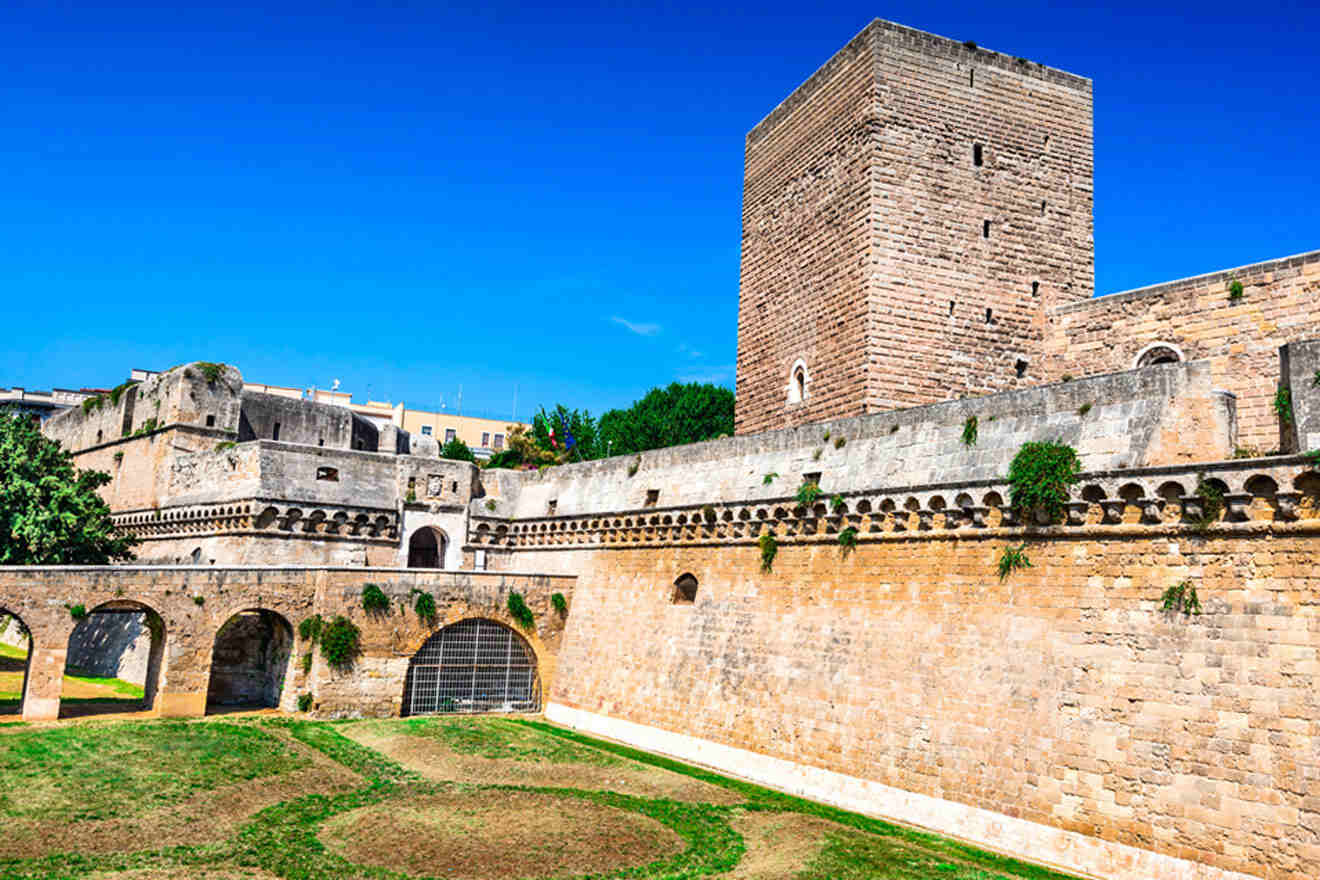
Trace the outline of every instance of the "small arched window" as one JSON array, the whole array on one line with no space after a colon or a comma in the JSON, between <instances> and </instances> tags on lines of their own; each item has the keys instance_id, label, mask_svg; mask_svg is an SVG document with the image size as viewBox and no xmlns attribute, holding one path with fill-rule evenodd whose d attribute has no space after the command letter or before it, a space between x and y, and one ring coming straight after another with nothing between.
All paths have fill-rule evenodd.
<instances>
[{"instance_id":1,"label":"small arched window","mask_svg":"<svg viewBox=\"0 0 1320 880\"><path fill-rule=\"evenodd\" d=\"M804 360L798 359L790 370L790 375L787 398L790 404L802 403L807 400L809 380Z\"/></svg>"},{"instance_id":2,"label":"small arched window","mask_svg":"<svg viewBox=\"0 0 1320 880\"><path fill-rule=\"evenodd\" d=\"M1177 347L1167 343L1154 343L1143 349L1136 357L1134 367L1139 368L1157 365L1178 363L1184 360L1182 353Z\"/></svg>"},{"instance_id":3,"label":"small arched window","mask_svg":"<svg viewBox=\"0 0 1320 880\"><path fill-rule=\"evenodd\" d=\"M698 580L691 573L684 573L674 583L674 589L671 600L671 604L694 604L698 586Z\"/></svg>"}]
</instances>

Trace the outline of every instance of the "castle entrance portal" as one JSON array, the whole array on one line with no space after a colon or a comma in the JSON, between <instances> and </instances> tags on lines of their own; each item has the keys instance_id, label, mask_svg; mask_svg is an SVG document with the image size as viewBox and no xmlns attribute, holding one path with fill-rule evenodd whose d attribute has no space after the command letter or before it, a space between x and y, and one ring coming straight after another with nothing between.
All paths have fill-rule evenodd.
<instances>
[{"instance_id":1,"label":"castle entrance portal","mask_svg":"<svg viewBox=\"0 0 1320 880\"><path fill-rule=\"evenodd\" d=\"M528 643L512 629L496 621L476 618L461 621L444 628L429 638L411 660L406 680L402 711L404 715L448 713L533 712L540 709L540 689L535 657Z\"/></svg>"},{"instance_id":2,"label":"castle entrance portal","mask_svg":"<svg viewBox=\"0 0 1320 880\"><path fill-rule=\"evenodd\" d=\"M444 563L447 541L443 532L433 527L423 527L414 532L409 542L408 568L442 568Z\"/></svg>"}]
</instances>

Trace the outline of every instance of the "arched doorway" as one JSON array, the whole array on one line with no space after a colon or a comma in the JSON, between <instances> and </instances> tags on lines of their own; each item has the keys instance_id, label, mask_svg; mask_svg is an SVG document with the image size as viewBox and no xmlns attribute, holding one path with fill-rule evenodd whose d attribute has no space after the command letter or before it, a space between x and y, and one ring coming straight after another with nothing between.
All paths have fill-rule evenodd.
<instances>
[{"instance_id":1,"label":"arched doorway","mask_svg":"<svg viewBox=\"0 0 1320 880\"><path fill-rule=\"evenodd\" d=\"M247 609L234 614L217 631L213 648L207 698L208 709L220 707L279 707L286 680L291 680L290 668L293 640L293 627L281 614L263 609Z\"/></svg>"},{"instance_id":2,"label":"arched doorway","mask_svg":"<svg viewBox=\"0 0 1320 880\"><path fill-rule=\"evenodd\" d=\"M32 645L31 635L25 623L16 615L0 606L0 716L21 716L29 669Z\"/></svg>"},{"instance_id":3,"label":"arched doorway","mask_svg":"<svg viewBox=\"0 0 1320 880\"><path fill-rule=\"evenodd\" d=\"M81 618L69 638L61 695L61 718L109 713L148 711L155 707L164 650L165 629L162 618L154 609L135 601L117 600L95 607Z\"/></svg>"},{"instance_id":4,"label":"arched doorway","mask_svg":"<svg viewBox=\"0 0 1320 880\"><path fill-rule=\"evenodd\" d=\"M1134 367L1139 368L1158 365L1179 363L1184 360L1182 353L1177 347L1170 343L1157 342L1147 346L1140 351L1134 361Z\"/></svg>"},{"instance_id":5,"label":"arched doorway","mask_svg":"<svg viewBox=\"0 0 1320 880\"><path fill-rule=\"evenodd\" d=\"M416 530L410 538L407 568L443 568L447 546L447 538L443 531L434 527L423 527Z\"/></svg>"},{"instance_id":6,"label":"arched doorway","mask_svg":"<svg viewBox=\"0 0 1320 880\"><path fill-rule=\"evenodd\" d=\"M511 628L493 620L472 618L447 626L430 637L412 658L406 678L402 714L411 715L444 713L533 712L540 709L540 686L535 656L527 642Z\"/></svg>"}]
</instances>

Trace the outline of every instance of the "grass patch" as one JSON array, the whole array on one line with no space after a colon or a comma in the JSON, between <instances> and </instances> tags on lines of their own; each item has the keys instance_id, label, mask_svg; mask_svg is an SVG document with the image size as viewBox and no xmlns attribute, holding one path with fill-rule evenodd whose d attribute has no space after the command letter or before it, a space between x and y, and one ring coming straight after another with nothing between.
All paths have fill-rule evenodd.
<instances>
[{"instance_id":1,"label":"grass patch","mask_svg":"<svg viewBox=\"0 0 1320 880\"><path fill-rule=\"evenodd\" d=\"M224 724L190 724L170 721L103 725L80 725L18 733L0 738L0 817L70 822L136 815L181 801L195 794L231 783L296 770L308 764L304 758L255 727Z\"/></svg>"},{"instance_id":2,"label":"grass patch","mask_svg":"<svg viewBox=\"0 0 1320 880\"><path fill-rule=\"evenodd\" d=\"M557 763L587 764L598 766L623 766L626 762L615 756L541 731L528 728L508 719L468 719L457 721L423 718L410 718L403 722L402 731L413 736L435 737L457 753L495 759Z\"/></svg>"}]
</instances>

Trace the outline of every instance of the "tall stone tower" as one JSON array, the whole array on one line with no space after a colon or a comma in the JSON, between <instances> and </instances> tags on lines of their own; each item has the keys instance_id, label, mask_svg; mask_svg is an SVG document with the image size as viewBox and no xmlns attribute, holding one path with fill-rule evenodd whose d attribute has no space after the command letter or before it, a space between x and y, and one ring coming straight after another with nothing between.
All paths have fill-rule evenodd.
<instances>
[{"instance_id":1,"label":"tall stone tower","mask_svg":"<svg viewBox=\"0 0 1320 880\"><path fill-rule=\"evenodd\" d=\"M1092 90L1090 80L877 19L861 32L750 132L746 139L737 372L736 431L747 433L1039 384L1044 314L1052 306L1090 297L1093 290L1093 183Z\"/></svg>"}]
</instances>

